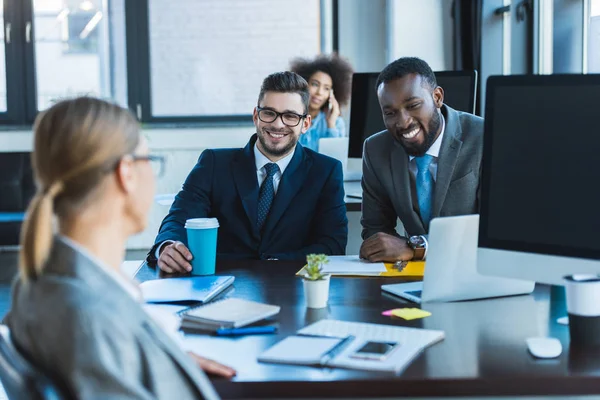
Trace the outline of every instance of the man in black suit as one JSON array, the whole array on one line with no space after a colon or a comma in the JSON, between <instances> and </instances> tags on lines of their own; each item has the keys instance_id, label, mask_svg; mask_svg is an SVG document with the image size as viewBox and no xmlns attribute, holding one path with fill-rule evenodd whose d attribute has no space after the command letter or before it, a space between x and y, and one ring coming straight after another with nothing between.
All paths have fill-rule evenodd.
<instances>
[{"instance_id":1,"label":"man in black suit","mask_svg":"<svg viewBox=\"0 0 600 400\"><path fill-rule=\"evenodd\" d=\"M347 240L347 221L344 198L342 167L340 162L301 146L297 140L310 128L311 118L308 112L309 91L307 82L297 74L290 72L280 72L268 76L263 82L253 116L256 131L245 148L208 150L204 151L175 199L168 215L163 221L154 245L148 255L148 262L155 263L165 272L185 272L191 270L190 260L193 256L187 248L185 221L190 218L213 217L219 219L217 254L219 258L268 259L304 259L307 254L316 253L339 255L344 254Z\"/></svg>"}]
</instances>

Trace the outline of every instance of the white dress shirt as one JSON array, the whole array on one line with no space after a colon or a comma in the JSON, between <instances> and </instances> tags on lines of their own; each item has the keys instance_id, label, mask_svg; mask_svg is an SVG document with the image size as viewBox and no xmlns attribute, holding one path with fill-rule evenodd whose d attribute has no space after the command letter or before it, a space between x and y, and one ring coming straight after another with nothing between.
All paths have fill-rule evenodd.
<instances>
[{"instance_id":1,"label":"white dress shirt","mask_svg":"<svg viewBox=\"0 0 600 400\"><path fill-rule=\"evenodd\" d=\"M256 143L254 149L255 160L257 173L258 184L259 189L265 179L267 175L265 164L272 163L258 148ZM275 163L279 166L279 171L275 173L273 177L274 193L277 193L278 188L282 175L289 164L294 154L293 150L287 155Z\"/></svg>"}]
</instances>

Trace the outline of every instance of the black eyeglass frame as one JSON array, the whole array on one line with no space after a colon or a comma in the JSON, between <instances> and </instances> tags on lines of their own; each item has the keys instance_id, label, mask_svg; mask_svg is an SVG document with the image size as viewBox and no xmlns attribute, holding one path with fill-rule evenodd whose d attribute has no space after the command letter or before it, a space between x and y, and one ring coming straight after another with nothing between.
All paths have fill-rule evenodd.
<instances>
[{"instance_id":1,"label":"black eyeglass frame","mask_svg":"<svg viewBox=\"0 0 600 400\"><path fill-rule=\"evenodd\" d=\"M295 127L300 124L302 120L306 118L308 114L298 114L294 112L288 111L281 113L270 108L264 108L257 105L257 114L260 121L267 123L271 123L277 120L277 118L281 118L282 123L286 126L291 127ZM294 125L287 124L284 120L283 117L284 114L290 114L295 116L299 118L298 122ZM264 120L261 116L261 111L268 111L272 112L276 114L275 118L270 121Z\"/></svg>"}]
</instances>

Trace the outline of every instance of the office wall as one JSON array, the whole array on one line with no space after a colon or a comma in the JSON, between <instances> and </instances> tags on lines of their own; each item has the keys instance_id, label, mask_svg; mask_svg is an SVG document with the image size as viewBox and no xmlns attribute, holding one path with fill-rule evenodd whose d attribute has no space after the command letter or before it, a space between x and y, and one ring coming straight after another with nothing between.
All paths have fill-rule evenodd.
<instances>
[{"instance_id":1,"label":"office wall","mask_svg":"<svg viewBox=\"0 0 600 400\"><path fill-rule=\"evenodd\" d=\"M379 71L390 62L402 56L416 56L424 59L436 70L448 70L453 68L453 20L451 16L452 2L447 0L344 0L339 2L339 51L352 62L357 72L368 72Z\"/></svg>"},{"instance_id":2,"label":"office wall","mask_svg":"<svg viewBox=\"0 0 600 400\"><path fill-rule=\"evenodd\" d=\"M452 50L447 44L441 45L441 32L448 29L444 44L451 38L451 28L446 28L448 21L445 20L450 1L442 0L398 0L402 5L400 18L388 19L389 0L340 0L339 5L339 52L350 60L358 72L379 71L387 64L389 56L387 52L390 21L395 21L394 25L403 25L402 18L406 19L415 15L431 32L424 36L427 41L427 53L412 54L425 58L437 69L448 69L452 64ZM209 127L154 129L144 129L143 133L149 140L151 151L166 156L167 160L166 174L157 184L157 194L177 192L202 151L207 148L243 147L254 131L254 127L249 120L247 125L232 127ZM147 229L129 241L128 248L147 249L152 243L162 219L168 211L168 207L154 204ZM32 147L32 134L30 130L16 131L0 131L0 152L21 151L30 151ZM351 236L349 240L349 252L356 253L360 244L360 212L349 214ZM397 49L418 49L412 41L397 41ZM358 159L349 161L349 170L359 170L362 162ZM409 33L405 28L405 36Z\"/></svg>"},{"instance_id":3,"label":"office wall","mask_svg":"<svg viewBox=\"0 0 600 400\"><path fill-rule=\"evenodd\" d=\"M600 73L600 15L591 18L589 28L588 53L588 73Z\"/></svg>"},{"instance_id":4,"label":"office wall","mask_svg":"<svg viewBox=\"0 0 600 400\"><path fill-rule=\"evenodd\" d=\"M405 56L415 56L423 59L429 63L433 70L451 70L454 64L453 41L452 1L444 0L389 0L387 5L390 9L388 15L389 30L390 34L388 37L390 50L388 56L389 61Z\"/></svg>"},{"instance_id":5,"label":"office wall","mask_svg":"<svg viewBox=\"0 0 600 400\"><path fill-rule=\"evenodd\" d=\"M340 0L338 13L339 19L339 53L348 58L353 65L356 72L366 72L379 71L387 64L386 49L386 0Z\"/></svg>"},{"instance_id":6,"label":"office wall","mask_svg":"<svg viewBox=\"0 0 600 400\"><path fill-rule=\"evenodd\" d=\"M495 14L495 10L503 6L504 0L488 0L483 2L482 12L481 49L480 93L481 115L484 117L486 93L486 83L489 76L503 74L503 62L504 46L508 45L504 40L504 17Z\"/></svg>"},{"instance_id":7,"label":"office wall","mask_svg":"<svg viewBox=\"0 0 600 400\"><path fill-rule=\"evenodd\" d=\"M553 49L553 73L581 73L583 70L583 26L582 22L584 14L583 1L561 0L554 0Z\"/></svg>"},{"instance_id":8,"label":"office wall","mask_svg":"<svg viewBox=\"0 0 600 400\"><path fill-rule=\"evenodd\" d=\"M157 181L156 190L157 194L175 193L179 191L184 180L195 164L201 152L207 148L243 147L254 131L251 127L224 128L154 129L143 130L143 134L147 138L152 153L165 156L166 160L166 166L165 175ZM130 249L148 249L152 244L161 222L170 207L154 203L149 216L148 226L144 232L131 238L126 246ZM33 135L30 131L0 131L0 148L2 152L31 151Z\"/></svg>"}]
</instances>

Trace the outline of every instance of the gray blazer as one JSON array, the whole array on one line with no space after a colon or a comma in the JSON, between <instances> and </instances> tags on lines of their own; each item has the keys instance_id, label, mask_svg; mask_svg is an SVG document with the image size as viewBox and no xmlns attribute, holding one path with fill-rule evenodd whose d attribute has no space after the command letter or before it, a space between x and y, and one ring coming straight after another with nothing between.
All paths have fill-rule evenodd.
<instances>
[{"instance_id":1,"label":"gray blazer","mask_svg":"<svg viewBox=\"0 0 600 400\"><path fill-rule=\"evenodd\" d=\"M151 319L127 291L90 259L56 238L52 252L41 277L29 283L17 280L13 288L12 308L5 320L10 329L12 339L21 351L38 366L48 372L77 398L86 399L219 399L218 395L202 371Z\"/></svg>"},{"instance_id":2,"label":"gray blazer","mask_svg":"<svg viewBox=\"0 0 600 400\"><path fill-rule=\"evenodd\" d=\"M428 233L412 201L409 166L409 157L400 144L385 130L370 137L365 141L363 153L363 175L362 184L363 192L361 224L363 228L361 236L365 239L378 232L396 235L397 218L401 221L408 236L426 234ZM483 119L474 115L457 111L443 104L442 111L445 118L445 131L439 154L437 175L434 190L432 217L462 215L478 213L479 207L479 182L483 145Z\"/></svg>"}]
</instances>

